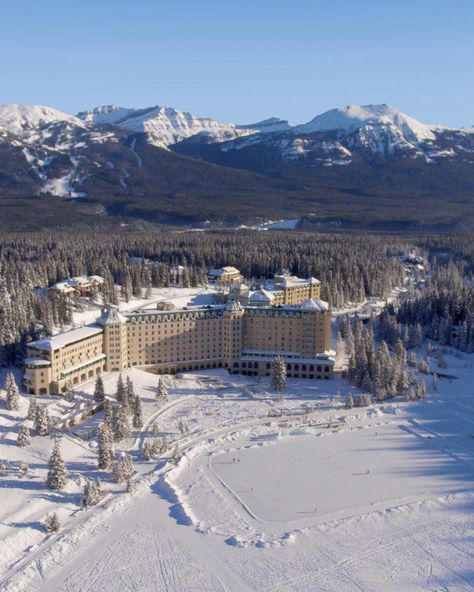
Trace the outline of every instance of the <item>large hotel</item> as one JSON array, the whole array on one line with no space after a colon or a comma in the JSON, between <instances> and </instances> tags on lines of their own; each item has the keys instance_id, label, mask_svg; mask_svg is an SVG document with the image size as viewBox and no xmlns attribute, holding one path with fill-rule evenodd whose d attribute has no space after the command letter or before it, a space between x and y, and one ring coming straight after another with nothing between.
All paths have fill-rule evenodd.
<instances>
[{"instance_id":1,"label":"large hotel","mask_svg":"<svg viewBox=\"0 0 474 592\"><path fill-rule=\"evenodd\" d=\"M122 371L133 366L158 374L213 368L226 368L229 372L255 376L269 376L275 356L282 356L286 364L288 377L314 379L328 379L332 377L334 363L330 345L330 325L331 313L327 304L320 300L320 282L314 278L304 279L284 275L277 276L262 287L252 290L240 282L226 281L226 291L216 295L221 299L217 304L176 308L171 302L159 303L155 309L147 308L124 314L112 305L105 309L96 324L72 330L30 343L25 364L24 384L29 394L60 394L68 383L74 386L88 381L105 372Z\"/></svg>"}]
</instances>

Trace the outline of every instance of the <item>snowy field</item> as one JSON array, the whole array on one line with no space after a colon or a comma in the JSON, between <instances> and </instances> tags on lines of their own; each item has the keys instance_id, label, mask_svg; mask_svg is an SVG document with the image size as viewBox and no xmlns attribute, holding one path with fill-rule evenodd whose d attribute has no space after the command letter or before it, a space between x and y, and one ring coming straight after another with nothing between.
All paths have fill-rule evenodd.
<instances>
[{"instance_id":1,"label":"snowy field","mask_svg":"<svg viewBox=\"0 0 474 592\"><path fill-rule=\"evenodd\" d=\"M142 429L116 447L131 453L136 471L133 493L111 482L108 472L96 470L95 431L102 418L100 413L62 434L62 449L69 470L66 491L54 493L43 487L52 439L36 436L29 447L22 449L15 446L17 423L26 413L26 395L20 412L1 411L0 457L29 463L28 475L10 470L0 476L0 589L5 592L38 590L42 592L182 591L369 591L474 590L474 356L447 356L448 374L456 378L440 378L436 394L428 381L428 399L412 404L399 400L348 410L343 407L346 395L356 391L341 380L327 381L288 380L283 400L275 397L266 379L231 376L221 369L167 378L170 400L161 407L153 400L158 377L135 369L129 372L144 405L145 423ZM158 461L142 461L141 450L155 420L172 447L176 441L184 457L175 466L167 454ZM84 476L100 477L107 495L100 505L84 511L79 504ZM46 536L40 525L46 514L55 509L64 524L58 534ZM117 375L107 375L104 386L108 394L114 394ZM52 415L61 415L57 400L49 399ZM183 436L178 428L180 421L186 421L190 432ZM90 383L78 399L87 399L94 388Z\"/></svg>"}]
</instances>

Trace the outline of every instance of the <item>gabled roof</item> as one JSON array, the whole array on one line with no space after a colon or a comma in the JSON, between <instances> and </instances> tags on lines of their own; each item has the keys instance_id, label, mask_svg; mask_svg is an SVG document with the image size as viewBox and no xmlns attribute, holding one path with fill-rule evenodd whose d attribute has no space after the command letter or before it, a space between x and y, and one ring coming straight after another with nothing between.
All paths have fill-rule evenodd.
<instances>
[{"instance_id":1,"label":"gabled roof","mask_svg":"<svg viewBox=\"0 0 474 592\"><path fill-rule=\"evenodd\" d=\"M325 311L329 310L329 306L327 302L321 300L309 299L303 302L300 306L300 310L311 311Z\"/></svg>"},{"instance_id":2,"label":"gabled roof","mask_svg":"<svg viewBox=\"0 0 474 592\"><path fill-rule=\"evenodd\" d=\"M272 302L274 299L274 295L270 292L264 289L260 289L250 294L249 301L254 302Z\"/></svg>"}]
</instances>

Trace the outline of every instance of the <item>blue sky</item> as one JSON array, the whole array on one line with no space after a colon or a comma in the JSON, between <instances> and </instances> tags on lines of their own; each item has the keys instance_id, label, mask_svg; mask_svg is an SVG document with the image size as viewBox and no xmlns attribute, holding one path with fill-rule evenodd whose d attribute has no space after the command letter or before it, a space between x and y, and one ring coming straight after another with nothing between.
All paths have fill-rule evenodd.
<instances>
[{"instance_id":1,"label":"blue sky","mask_svg":"<svg viewBox=\"0 0 474 592\"><path fill-rule=\"evenodd\" d=\"M276 115L295 123L304 122L333 106L387 102L425 122L458 126L474 124L474 0L333 0L329 1L307 0L135 0L0 0L2 19L0 42L0 102L47 104L71 112L111 103L129 107L142 107L158 104L172 106L218 119L246 123Z\"/></svg>"}]
</instances>

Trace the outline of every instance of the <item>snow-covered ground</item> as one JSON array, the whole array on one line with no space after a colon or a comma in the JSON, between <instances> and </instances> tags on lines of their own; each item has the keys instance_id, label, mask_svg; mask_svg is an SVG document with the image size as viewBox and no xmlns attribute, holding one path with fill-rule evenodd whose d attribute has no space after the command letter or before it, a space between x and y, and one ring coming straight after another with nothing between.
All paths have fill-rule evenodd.
<instances>
[{"instance_id":1,"label":"snow-covered ground","mask_svg":"<svg viewBox=\"0 0 474 592\"><path fill-rule=\"evenodd\" d=\"M126 302L120 299L119 308L122 312L136 310L142 308L155 308L158 303L166 301L172 301L177 308L189 305L200 305L212 303L212 295L218 291L215 288L206 286L187 288L171 285L170 287L164 288L152 288L149 297L141 299L133 298ZM75 326L80 326L86 324L92 323L100 317L102 305L100 301L102 296L98 295L98 302L93 302L88 298L84 298L82 302L83 310L73 312L73 322ZM117 286L118 291L121 286Z\"/></svg>"},{"instance_id":2,"label":"snow-covered ground","mask_svg":"<svg viewBox=\"0 0 474 592\"><path fill-rule=\"evenodd\" d=\"M27 449L15 447L18 420L26 414L26 395L20 412L0 411L0 457L10 460L11 468L1 475L0 504L0 587L1 591L39 590L43 592L156 591L327 591L474 590L474 400L474 356L446 356L449 368L443 371L457 378L440 378L436 394L429 383L427 400L413 404L397 400L346 411L344 399L352 388L339 378L332 381L289 380L283 398L275 396L266 379L228 375L223 369L167 378L170 398L162 408L153 400L158 377L133 368L129 373L144 404L145 424L131 439L116 446L131 453L136 471L133 494L126 494L123 485L113 485L107 472L96 470L95 431L102 413L63 433L62 450L68 466L68 484L64 492L51 492L44 487L47 460L52 446L51 438L35 436ZM155 421L172 446L177 442L184 456L176 467L167 455L158 461L142 461L140 451ZM78 505L84 477L100 477L107 495L100 505L84 511ZM56 509L64 525L58 534L47 536L40 526L46 514ZM106 392L113 395L117 374L105 377ZM29 474L22 476L15 468L18 461L29 462ZM61 415L59 402L50 399L51 415ZM182 437L178 422L186 421L190 433ZM94 388L89 383L80 397L87 398Z\"/></svg>"}]
</instances>

